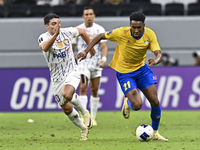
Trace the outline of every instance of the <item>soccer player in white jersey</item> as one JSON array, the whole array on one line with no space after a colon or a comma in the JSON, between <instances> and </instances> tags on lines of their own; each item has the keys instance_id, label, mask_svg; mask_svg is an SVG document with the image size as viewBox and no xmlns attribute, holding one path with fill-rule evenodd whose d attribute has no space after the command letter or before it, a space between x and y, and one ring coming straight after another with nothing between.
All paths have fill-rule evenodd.
<instances>
[{"instance_id":1,"label":"soccer player in white jersey","mask_svg":"<svg viewBox=\"0 0 200 150\"><path fill-rule=\"evenodd\" d=\"M48 13L44 18L44 22L47 32L40 35L38 39L39 45L42 50L48 66L50 71L51 78L53 90L54 95L57 102L61 107L63 111L68 117L71 121L73 123L81 129L81 140L87 140L88 138L89 129L92 127L92 123L89 111L83 107L79 97L75 92L79 84L80 80L80 75L78 71L77 66L75 62L74 56L72 48L72 39L80 35L87 44L91 41L90 40L87 34L83 29L71 27L67 28L61 28L59 16L52 13ZM77 111L73 107L73 105L80 111L83 117L83 122L80 118ZM91 58L95 53L94 48L90 53Z\"/></svg>"},{"instance_id":2,"label":"soccer player in white jersey","mask_svg":"<svg viewBox=\"0 0 200 150\"><path fill-rule=\"evenodd\" d=\"M98 94L98 90L100 81L100 77L102 76L102 69L105 65L107 57L107 50L108 52L107 45L107 40L101 40L100 43L96 44L94 47L96 53L94 57L90 58L89 54L86 59L82 61L78 61L79 70L81 75L80 88L80 93L79 93L81 101L85 108L87 107L88 99L87 95L88 85L88 80L90 83L90 90L91 94L90 99L90 107L91 117L93 122L93 126L97 126L96 116L98 109L99 102L100 98ZM92 7L90 6L86 6L83 10L83 14L82 16L85 20L85 22L76 27L81 28L85 30L89 36L91 41L96 35L106 32L105 31L105 29L101 26L93 22L93 20L95 17L94 11ZM82 51L88 46L82 38L78 37L73 39L73 50L74 50L77 43L77 48L79 53L80 52ZM101 54L101 47L102 49L102 57Z\"/></svg>"}]
</instances>

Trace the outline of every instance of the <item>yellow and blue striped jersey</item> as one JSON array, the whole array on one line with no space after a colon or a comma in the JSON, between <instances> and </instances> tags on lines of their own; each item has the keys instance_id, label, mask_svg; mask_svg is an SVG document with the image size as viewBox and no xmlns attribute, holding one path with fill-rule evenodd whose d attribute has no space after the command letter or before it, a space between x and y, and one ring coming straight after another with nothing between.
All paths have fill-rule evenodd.
<instances>
[{"instance_id":1,"label":"yellow and blue striped jersey","mask_svg":"<svg viewBox=\"0 0 200 150\"><path fill-rule=\"evenodd\" d=\"M105 32L105 37L109 40L118 43L113 57L111 63L108 65L115 70L121 73L128 73L137 70L145 64L146 54L148 49L149 49L153 52L157 50L161 50L159 45L157 41L157 38L154 32L149 28L145 27L143 30L142 36L141 37L137 39L133 36L131 31L131 27L120 27L122 28L117 28L111 31L109 31Z\"/></svg>"}]
</instances>

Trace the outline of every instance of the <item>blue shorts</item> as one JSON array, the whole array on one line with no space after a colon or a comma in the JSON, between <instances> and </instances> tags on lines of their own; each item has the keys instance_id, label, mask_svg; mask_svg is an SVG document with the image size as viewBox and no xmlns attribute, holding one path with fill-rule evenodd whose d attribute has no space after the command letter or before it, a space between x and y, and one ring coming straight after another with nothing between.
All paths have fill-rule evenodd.
<instances>
[{"instance_id":1,"label":"blue shorts","mask_svg":"<svg viewBox=\"0 0 200 150\"><path fill-rule=\"evenodd\" d=\"M118 81L125 96L131 90L137 88L141 90L141 91L152 85L156 84L157 82L157 81L152 71L148 66L146 63L144 66L137 70L133 72L127 73L121 73L117 72L116 74Z\"/></svg>"}]
</instances>

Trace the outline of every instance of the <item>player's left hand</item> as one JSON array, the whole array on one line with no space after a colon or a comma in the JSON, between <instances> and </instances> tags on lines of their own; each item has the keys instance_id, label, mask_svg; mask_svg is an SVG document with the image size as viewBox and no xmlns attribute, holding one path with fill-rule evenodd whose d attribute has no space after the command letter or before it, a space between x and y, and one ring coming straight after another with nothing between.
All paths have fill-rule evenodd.
<instances>
[{"instance_id":1,"label":"player's left hand","mask_svg":"<svg viewBox=\"0 0 200 150\"><path fill-rule=\"evenodd\" d=\"M101 60L99 66L101 68L103 68L104 67L106 62L103 60Z\"/></svg>"},{"instance_id":2,"label":"player's left hand","mask_svg":"<svg viewBox=\"0 0 200 150\"><path fill-rule=\"evenodd\" d=\"M95 49L93 47L90 51L90 53L91 57L89 58L93 57L96 53Z\"/></svg>"},{"instance_id":3,"label":"player's left hand","mask_svg":"<svg viewBox=\"0 0 200 150\"><path fill-rule=\"evenodd\" d=\"M83 52L78 53L76 57L77 60L81 61L82 60L86 58L87 54L85 51L81 51ZM79 60L79 59L80 59L81 60Z\"/></svg>"},{"instance_id":4,"label":"player's left hand","mask_svg":"<svg viewBox=\"0 0 200 150\"><path fill-rule=\"evenodd\" d=\"M156 63L154 59L152 58L151 58L147 59L147 61L149 66L156 65Z\"/></svg>"}]
</instances>

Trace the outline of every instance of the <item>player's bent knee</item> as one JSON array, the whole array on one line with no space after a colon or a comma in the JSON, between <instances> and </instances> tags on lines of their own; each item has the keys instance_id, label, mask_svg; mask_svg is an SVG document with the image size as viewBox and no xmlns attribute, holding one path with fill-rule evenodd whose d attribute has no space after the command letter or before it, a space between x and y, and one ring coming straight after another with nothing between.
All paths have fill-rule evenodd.
<instances>
[{"instance_id":1,"label":"player's bent knee","mask_svg":"<svg viewBox=\"0 0 200 150\"><path fill-rule=\"evenodd\" d=\"M141 104L137 104L133 106L133 109L136 111L140 110L142 107L142 105Z\"/></svg>"},{"instance_id":2,"label":"player's bent knee","mask_svg":"<svg viewBox=\"0 0 200 150\"><path fill-rule=\"evenodd\" d=\"M67 101L71 101L72 100L72 96L74 95L70 95L68 94L62 93L62 95Z\"/></svg>"},{"instance_id":3,"label":"player's bent knee","mask_svg":"<svg viewBox=\"0 0 200 150\"><path fill-rule=\"evenodd\" d=\"M135 104L134 102L133 108L136 112L137 111L141 109L142 107L142 102L136 102Z\"/></svg>"},{"instance_id":4,"label":"player's bent knee","mask_svg":"<svg viewBox=\"0 0 200 150\"><path fill-rule=\"evenodd\" d=\"M91 93L93 97L97 97L98 95L98 89L91 89Z\"/></svg>"}]
</instances>

